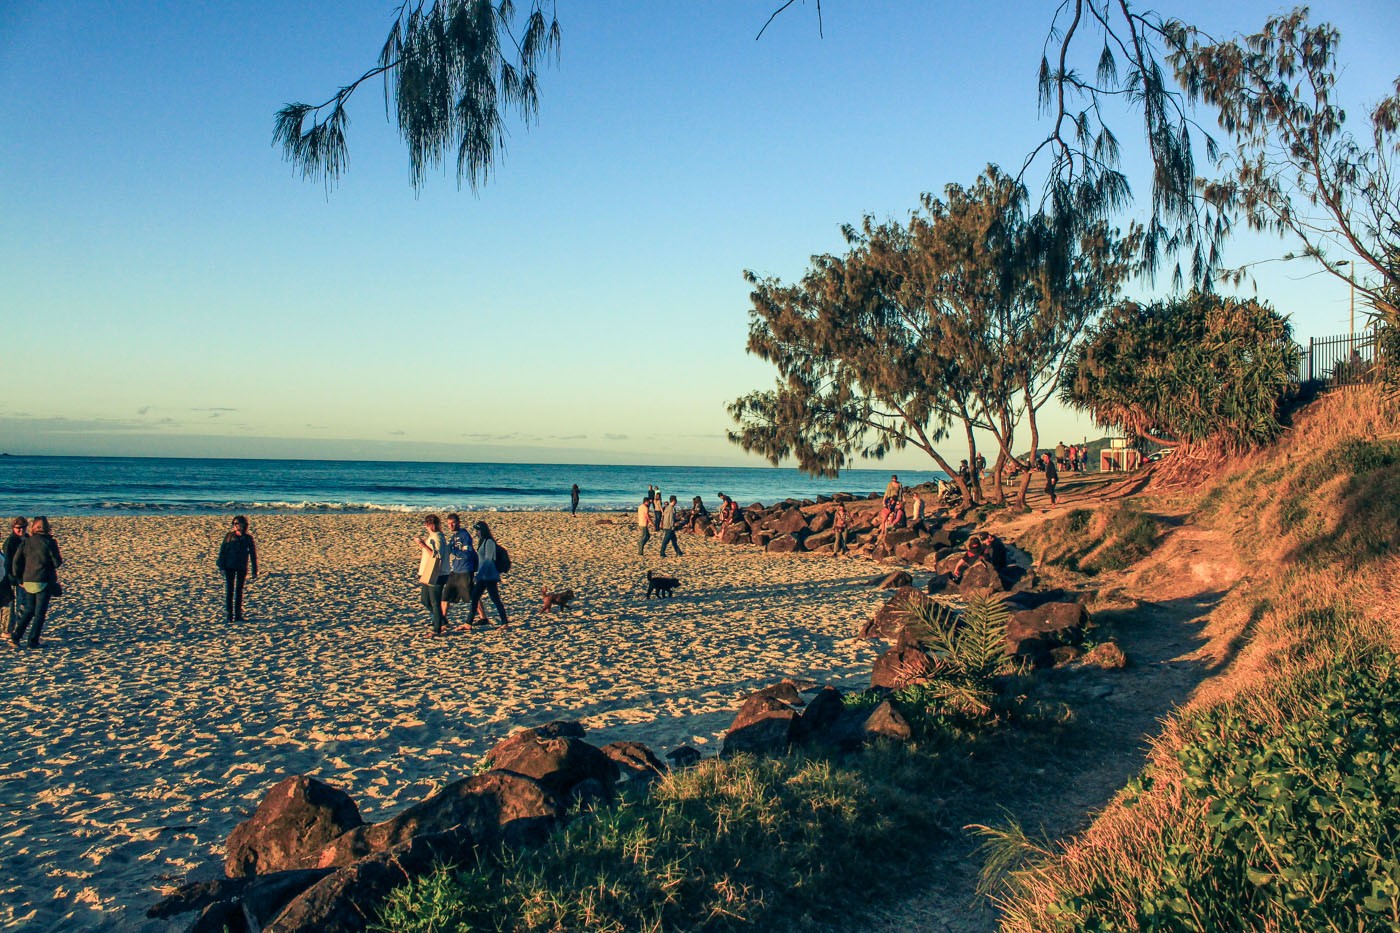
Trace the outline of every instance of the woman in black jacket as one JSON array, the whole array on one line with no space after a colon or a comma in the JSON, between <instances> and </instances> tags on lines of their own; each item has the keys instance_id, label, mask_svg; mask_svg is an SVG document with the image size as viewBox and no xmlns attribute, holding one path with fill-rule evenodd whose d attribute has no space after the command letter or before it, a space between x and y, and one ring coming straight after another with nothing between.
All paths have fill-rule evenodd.
<instances>
[{"instance_id":1,"label":"woman in black jacket","mask_svg":"<svg viewBox=\"0 0 1400 933\"><path fill-rule=\"evenodd\" d=\"M38 648L50 601L58 587L57 569L64 563L57 544L51 535L47 518L39 515L30 522L28 535L16 552L10 569L19 582L22 605L10 634L11 643L18 648L28 629L28 647Z\"/></svg>"},{"instance_id":2,"label":"woman in black jacket","mask_svg":"<svg viewBox=\"0 0 1400 933\"><path fill-rule=\"evenodd\" d=\"M230 530L226 534L221 545L217 561L218 568L223 572L226 586L225 591L226 621L244 621L243 600L245 582L251 568L251 577L256 578L258 573L257 556L255 543L248 531L248 519L241 514L233 518Z\"/></svg>"},{"instance_id":3,"label":"woman in black jacket","mask_svg":"<svg viewBox=\"0 0 1400 933\"><path fill-rule=\"evenodd\" d=\"M11 573L13 558L26 539L28 520L23 517L14 517L11 524L11 532L5 540L3 546L3 562L0 566L0 607L8 607L8 616L4 630L7 637L12 633L16 619L21 609L19 594L23 592L18 581Z\"/></svg>"}]
</instances>

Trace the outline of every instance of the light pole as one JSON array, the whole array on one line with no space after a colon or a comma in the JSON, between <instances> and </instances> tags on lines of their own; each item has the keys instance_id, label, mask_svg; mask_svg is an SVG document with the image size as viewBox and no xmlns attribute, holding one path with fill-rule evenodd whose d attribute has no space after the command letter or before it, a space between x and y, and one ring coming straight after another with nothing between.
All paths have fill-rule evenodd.
<instances>
[{"instance_id":1,"label":"light pole","mask_svg":"<svg viewBox=\"0 0 1400 933\"><path fill-rule=\"evenodd\" d=\"M1353 260L1338 260L1333 264L1337 267L1347 265L1349 269L1350 299L1349 328L1349 340L1354 344L1355 324L1355 266Z\"/></svg>"}]
</instances>

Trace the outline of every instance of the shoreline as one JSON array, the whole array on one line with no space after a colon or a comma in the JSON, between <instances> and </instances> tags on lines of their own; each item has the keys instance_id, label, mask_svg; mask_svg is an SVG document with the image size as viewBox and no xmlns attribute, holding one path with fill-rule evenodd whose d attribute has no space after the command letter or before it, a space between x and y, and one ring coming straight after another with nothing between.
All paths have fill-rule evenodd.
<instances>
[{"instance_id":1,"label":"shoreline","mask_svg":"<svg viewBox=\"0 0 1400 933\"><path fill-rule=\"evenodd\" d=\"M54 602L43 651L11 653L4 691L18 733L0 754L0 777L15 807L0 825L0 921L83 928L160 929L143 910L185 876L217 873L224 839L274 782L292 773L310 773L346 789L375 821L470 771L488 748L515 728L563 718L581 720L596 744L625 739L643 742L660 755L686 744L713 753L743 694L788 677L863 689L878 648L853 637L885 595L869 587L871 563L810 554L778 555L681 533L682 558L639 557L631 525L596 523L603 513L534 512L464 513L464 524L484 516L513 555L514 567L501 586L512 624L431 640L415 582L414 522L402 513L266 514L252 520L263 575L247 589L248 623L222 623L222 582L213 566L223 522L213 516L70 517L55 519L54 532L64 552L64 597ZM647 568L664 568L684 581L673 599L646 601L642 582ZM579 593L572 612L537 616L541 589L565 586Z\"/></svg>"}]
</instances>

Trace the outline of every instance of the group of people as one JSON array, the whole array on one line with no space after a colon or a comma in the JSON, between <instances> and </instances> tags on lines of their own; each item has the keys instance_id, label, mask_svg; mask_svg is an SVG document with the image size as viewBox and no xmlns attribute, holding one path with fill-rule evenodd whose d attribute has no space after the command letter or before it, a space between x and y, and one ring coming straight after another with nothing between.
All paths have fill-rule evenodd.
<instances>
[{"instance_id":1,"label":"group of people","mask_svg":"<svg viewBox=\"0 0 1400 933\"><path fill-rule=\"evenodd\" d=\"M661 533L660 557L667 557L667 547L670 546L677 557L684 556L675 534L681 520L677 513L677 497L673 494L663 502L660 490L651 485L636 512L636 522L640 532L638 554L643 555L653 532ZM694 504L698 502L700 510L704 508L699 497L695 497L687 525L692 531L696 530L699 517L695 512Z\"/></svg>"},{"instance_id":2,"label":"group of people","mask_svg":"<svg viewBox=\"0 0 1400 933\"><path fill-rule=\"evenodd\" d=\"M487 619L481 600L488 595L499 616L501 626L509 623L499 590L502 572L509 569L508 551L498 545L486 521L476 521L472 527L476 534L475 545L470 533L462 528L459 514L451 513L446 516L446 531L436 513L423 518L424 533L413 538L420 551L419 573L420 599L430 616L432 636L442 636L447 624L448 606L468 602L466 627L470 629L476 619L486 625Z\"/></svg>"},{"instance_id":3,"label":"group of people","mask_svg":"<svg viewBox=\"0 0 1400 933\"><path fill-rule=\"evenodd\" d=\"M5 633L11 645L17 649L24 645L38 649L52 599L63 595L57 572L64 562L59 547L52 535L48 519L42 515L29 520L23 517L13 517L10 532L3 544L4 567L0 577L0 604L7 612Z\"/></svg>"},{"instance_id":4,"label":"group of people","mask_svg":"<svg viewBox=\"0 0 1400 933\"><path fill-rule=\"evenodd\" d=\"M1058 469L1065 472L1086 472L1088 467L1088 450L1086 445L1066 445L1060 441L1054 449L1054 458Z\"/></svg>"}]
</instances>

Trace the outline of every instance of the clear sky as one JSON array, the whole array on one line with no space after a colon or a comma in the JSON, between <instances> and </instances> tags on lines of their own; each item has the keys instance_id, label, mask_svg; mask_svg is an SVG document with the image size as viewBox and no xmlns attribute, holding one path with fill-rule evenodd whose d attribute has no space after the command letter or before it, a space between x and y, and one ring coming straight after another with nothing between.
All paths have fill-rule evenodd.
<instances>
[{"instance_id":1,"label":"clear sky","mask_svg":"<svg viewBox=\"0 0 1400 933\"><path fill-rule=\"evenodd\" d=\"M772 368L745 354L749 297L742 270L799 278L812 254L841 249L839 226L865 215L906 216L922 192L971 181L989 161L1014 169L1046 129L1036 116L1035 73L1054 3L1004 0L968 3L824 1L824 37L818 37L814 2L797 4L754 41L777 0L671 0L661 3L559 0L563 60L543 73L539 124L512 127L506 158L479 195L458 188L452 174L435 175L416 197L377 82L362 88L351 105L351 170L329 197L320 184L301 180L270 144L274 112L288 100L321 101L373 63L392 17L392 3L0 2L0 343L8 376L0 403L0 449L17 453L421 459L683 464L761 464L724 440L727 401L773 382ZM1392 0L1313 3L1313 17L1343 30L1341 97L1356 113L1395 80L1400 10ZM1346 332L1348 289L1296 263L1260 267L1259 294L1289 314L1302 337ZM1258 29L1281 5L1187 0L1160 9L1221 35ZM1101 434L1087 421L1057 409L1044 417L1048 442ZM1240 263L1288 250L1274 240L1240 244L1226 258ZM906 470L930 465L917 451L886 462Z\"/></svg>"}]
</instances>

